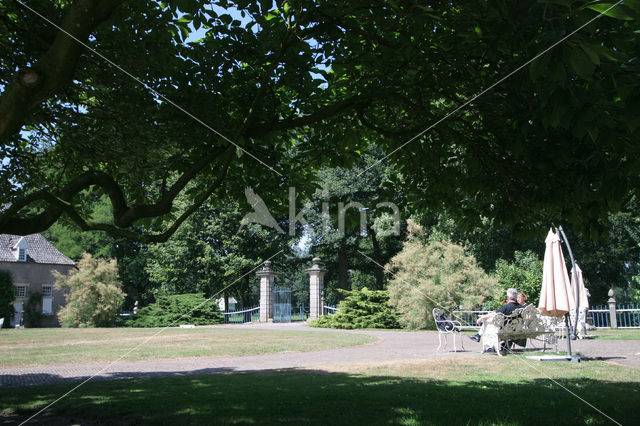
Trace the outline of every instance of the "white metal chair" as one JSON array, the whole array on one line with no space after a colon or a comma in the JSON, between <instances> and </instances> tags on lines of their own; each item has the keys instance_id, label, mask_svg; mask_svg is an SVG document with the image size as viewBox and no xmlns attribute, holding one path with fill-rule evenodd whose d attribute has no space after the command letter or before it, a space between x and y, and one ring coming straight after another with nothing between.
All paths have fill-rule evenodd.
<instances>
[{"instance_id":1,"label":"white metal chair","mask_svg":"<svg viewBox=\"0 0 640 426\"><path fill-rule=\"evenodd\" d=\"M462 326L460 321L451 320L446 316L444 312L437 308L434 308L432 312L438 333L439 341L438 352L442 346L443 351L446 350L447 342L447 335L452 335L453 337L454 351L457 352L456 341L456 335L462 336ZM465 351L462 338L461 339L462 350ZM443 339L444 341L444 347L443 344Z\"/></svg>"}]
</instances>

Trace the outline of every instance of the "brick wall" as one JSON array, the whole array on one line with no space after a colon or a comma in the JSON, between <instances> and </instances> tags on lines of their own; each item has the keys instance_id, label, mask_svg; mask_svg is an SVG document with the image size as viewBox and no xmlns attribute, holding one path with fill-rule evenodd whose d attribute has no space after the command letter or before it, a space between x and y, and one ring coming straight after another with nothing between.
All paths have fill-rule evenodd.
<instances>
[{"instance_id":1,"label":"brick wall","mask_svg":"<svg viewBox=\"0 0 640 426\"><path fill-rule=\"evenodd\" d=\"M26 297L19 300L26 304L28 298L30 294L38 292L42 294L42 286L48 284L55 284L55 279L53 275L53 271L57 271L64 274L68 274L74 266L68 265L58 265L31 263L10 262L0 262L0 270L6 270L11 273L14 284L28 284ZM56 313L65 302L64 293L53 288L52 315L44 315L42 319L42 327L55 327L59 325Z\"/></svg>"}]
</instances>

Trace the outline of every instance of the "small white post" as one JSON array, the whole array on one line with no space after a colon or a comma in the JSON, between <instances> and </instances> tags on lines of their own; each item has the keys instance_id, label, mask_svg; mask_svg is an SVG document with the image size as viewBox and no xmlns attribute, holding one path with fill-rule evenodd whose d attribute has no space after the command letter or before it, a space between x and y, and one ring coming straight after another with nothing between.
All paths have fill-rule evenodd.
<instances>
[{"instance_id":1,"label":"small white post","mask_svg":"<svg viewBox=\"0 0 640 426\"><path fill-rule=\"evenodd\" d=\"M613 289L610 289L608 293L609 298L608 302L609 306L610 320L610 326L613 330L618 328L617 324L616 301L614 297L614 293Z\"/></svg>"},{"instance_id":2,"label":"small white post","mask_svg":"<svg viewBox=\"0 0 640 426\"><path fill-rule=\"evenodd\" d=\"M312 259L313 263L312 267L305 271L309 274L310 284L310 314L309 319L315 319L322 315L323 315L324 303L324 282L323 284L324 275L327 271L321 267L320 263L321 259L317 257Z\"/></svg>"}]
</instances>

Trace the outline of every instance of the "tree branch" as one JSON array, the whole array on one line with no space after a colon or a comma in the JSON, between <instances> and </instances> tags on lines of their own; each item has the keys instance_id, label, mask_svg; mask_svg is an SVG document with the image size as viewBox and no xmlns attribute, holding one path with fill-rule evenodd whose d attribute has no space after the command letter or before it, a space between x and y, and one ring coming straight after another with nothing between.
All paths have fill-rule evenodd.
<instances>
[{"instance_id":1,"label":"tree branch","mask_svg":"<svg viewBox=\"0 0 640 426\"><path fill-rule=\"evenodd\" d=\"M99 171L91 171L83 173L69 182L56 194L43 190L32 193L14 202L0 214L0 233L15 233L23 235L40 232L49 228L64 212L84 230L102 230L114 235L130 238L133 234L125 229L138 220L167 214L172 210L174 200L185 187L191 181L208 165L216 158L227 152L227 156L221 169L221 173L226 175L230 161L231 144L213 150L197 162L187 171L163 194L159 201L153 204L128 206L120 185L109 175ZM114 224L91 224L85 221L73 207L72 200L80 192L92 186L99 186L109 198L112 205ZM36 215L24 218L16 216L20 210L38 202L43 202L47 204L43 211ZM208 196L216 189L208 187L204 192ZM186 216L179 221L185 221Z\"/></svg>"},{"instance_id":2,"label":"tree branch","mask_svg":"<svg viewBox=\"0 0 640 426\"><path fill-rule=\"evenodd\" d=\"M53 42L42 56L36 60L32 67L22 69L17 72L0 97L0 142L5 141L21 129L29 113L38 107L41 103L55 94L66 85L73 75L79 58L85 48L67 34L67 33L82 41L86 41L91 32L101 23L105 21L124 0L76 0L65 9L65 13L60 26L64 31L58 31Z\"/></svg>"},{"instance_id":3,"label":"tree branch","mask_svg":"<svg viewBox=\"0 0 640 426\"><path fill-rule=\"evenodd\" d=\"M111 235L122 237L144 243L153 243L164 242L168 240L188 217L196 211L220 186L226 177L229 165L233 157L231 152L229 152L226 159L216 180L211 184L197 197L192 205L180 215L167 230L159 234L144 234L103 223L90 223L84 220L74 209L64 210L76 224L84 231L93 231L98 230L103 231Z\"/></svg>"},{"instance_id":4,"label":"tree branch","mask_svg":"<svg viewBox=\"0 0 640 426\"><path fill-rule=\"evenodd\" d=\"M301 127L316 123L325 119L333 117L344 111L355 107L369 101L367 97L359 95L331 104L308 115L281 120L271 124L264 123L253 126L247 129L244 135L251 136L258 136L273 131L287 130Z\"/></svg>"}]
</instances>

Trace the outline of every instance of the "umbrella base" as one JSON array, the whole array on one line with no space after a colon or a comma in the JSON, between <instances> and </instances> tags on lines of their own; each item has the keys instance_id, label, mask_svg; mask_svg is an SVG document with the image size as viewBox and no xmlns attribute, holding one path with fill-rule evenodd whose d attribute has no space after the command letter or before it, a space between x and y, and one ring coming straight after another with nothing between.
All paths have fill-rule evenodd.
<instances>
[{"instance_id":1,"label":"umbrella base","mask_svg":"<svg viewBox=\"0 0 640 426\"><path fill-rule=\"evenodd\" d=\"M545 355L543 356L526 356L527 360L528 359L539 361L564 361L579 362L582 360L589 360L594 358L578 356L578 355L571 356L563 355Z\"/></svg>"}]
</instances>

